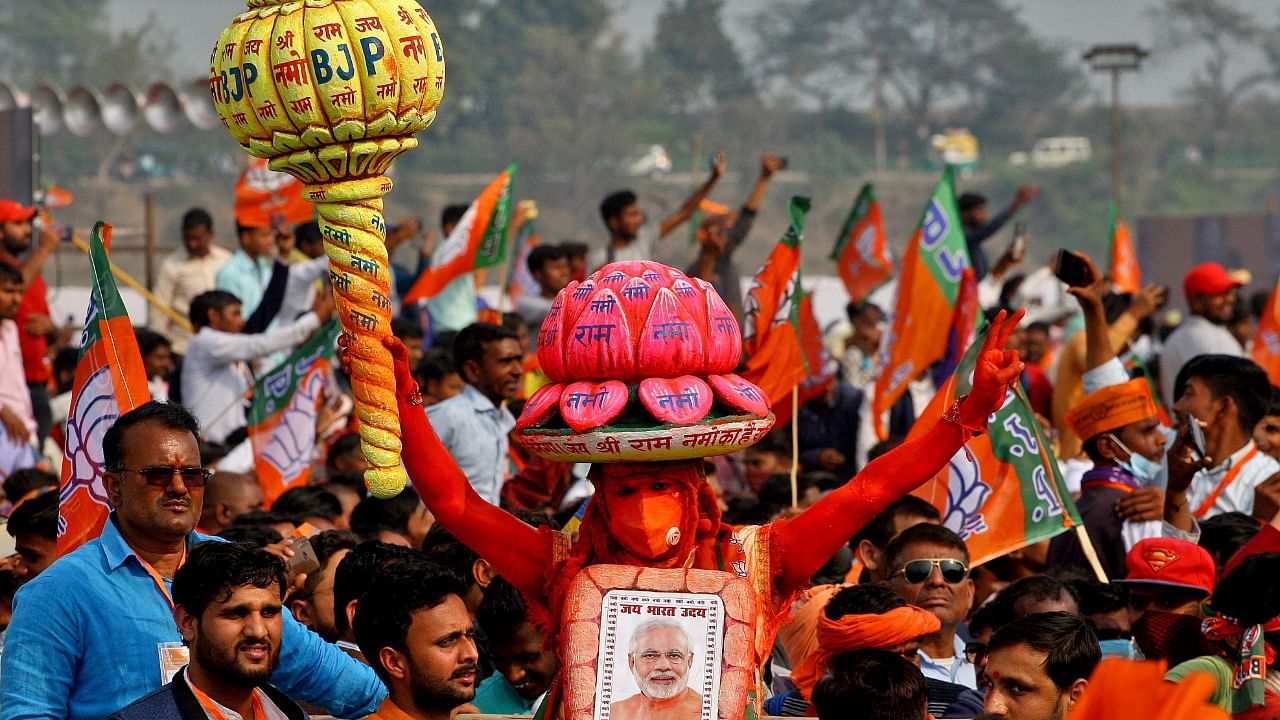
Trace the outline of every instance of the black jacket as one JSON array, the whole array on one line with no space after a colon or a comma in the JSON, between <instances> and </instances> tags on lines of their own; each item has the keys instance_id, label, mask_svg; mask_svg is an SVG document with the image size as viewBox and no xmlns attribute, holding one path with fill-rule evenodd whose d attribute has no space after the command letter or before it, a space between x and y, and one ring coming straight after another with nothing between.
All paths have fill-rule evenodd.
<instances>
[{"instance_id":1,"label":"black jacket","mask_svg":"<svg viewBox=\"0 0 1280 720\"><path fill-rule=\"evenodd\" d=\"M207 720L207 715L186 681L184 668L171 682L133 702L109 716L107 720ZM271 686L265 685L259 687L275 705L281 709L290 720L307 720L308 716L297 704Z\"/></svg>"}]
</instances>

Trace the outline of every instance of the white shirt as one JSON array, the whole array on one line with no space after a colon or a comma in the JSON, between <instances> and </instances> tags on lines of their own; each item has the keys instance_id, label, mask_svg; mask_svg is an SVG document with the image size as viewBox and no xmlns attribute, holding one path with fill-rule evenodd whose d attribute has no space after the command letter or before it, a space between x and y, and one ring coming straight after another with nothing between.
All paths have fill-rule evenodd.
<instances>
[{"instance_id":1,"label":"white shirt","mask_svg":"<svg viewBox=\"0 0 1280 720\"><path fill-rule=\"evenodd\" d=\"M1201 354L1223 354L1242 357L1244 353L1239 343L1224 325L1218 325L1199 315L1191 315L1166 339L1160 359L1160 378L1162 398L1166 405L1171 406L1179 399L1174 396L1174 387L1178 373L1189 360Z\"/></svg>"},{"instance_id":2,"label":"white shirt","mask_svg":"<svg viewBox=\"0 0 1280 720\"><path fill-rule=\"evenodd\" d=\"M976 673L973 664L969 663L965 654L965 643L958 634L953 637L954 658L940 661L932 658L922 649L917 651L921 661L920 670L925 677L960 685L972 689L977 690Z\"/></svg>"},{"instance_id":3,"label":"white shirt","mask_svg":"<svg viewBox=\"0 0 1280 720\"><path fill-rule=\"evenodd\" d=\"M627 246L620 248L615 248L610 252L609 242L605 246L592 249L588 259L588 268L593 271L610 262L652 260L655 246L659 238L655 229L649 225L643 225L636 236Z\"/></svg>"},{"instance_id":4,"label":"white shirt","mask_svg":"<svg viewBox=\"0 0 1280 720\"><path fill-rule=\"evenodd\" d=\"M37 430L30 394L23 370L23 361L19 341L19 331L15 320L0 320L0 406L7 407L23 420L33 439Z\"/></svg>"},{"instance_id":5,"label":"white shirt","mask_svg":"<svg viewBox=\"0 0 1280 720\"><path fill-rule=\"evenodd\" d=\"M1280 471L1280 463L1265 453L1259 451L1254 453L1247 463L1240 470L1201 519L1206 519L1228 512L1252 513L1255 488L1270 476ZM1188 491L1190 508L1193 514L1209 496L1231 469L1243 461L1257 446L1251 439L1246 445L1234 453L1221 465L1199 471L1194 477Z\"/></svg>"},{"instance_id":6,"label":"white shirt","mask_svg":"<svg viewBox=\"0 0 1280 720\"><path fill-rule=\"evenodd\" d=\"M191 258L185 249L178 249L162 261L156 281L155 295L183 317L187 317L191 300L197 295L215 288L217 272L231 256L230 252L220 247L210 246L208 254L200 258ZM149 316L148 327L167 336L173 342L173 351L181 354L185 352L192 335L177 325L165 314L152 310Z\"/></svg>"},{"instance_id":7,"label":"white shirt","mask_svg":"<svg viewBox=\"0 0 1280 720\"><path fill-rule=\"evenodd\" d=\"M301 344L321 324L315 313L306 313L296 321L277 330L259 334L234 334L203 327L190 343L181 374L183 403L198 420L205 437L213 442L222 442L228 434L246 424L244 397L254 381L246 362Z\"/></svg>"}]
</instances>

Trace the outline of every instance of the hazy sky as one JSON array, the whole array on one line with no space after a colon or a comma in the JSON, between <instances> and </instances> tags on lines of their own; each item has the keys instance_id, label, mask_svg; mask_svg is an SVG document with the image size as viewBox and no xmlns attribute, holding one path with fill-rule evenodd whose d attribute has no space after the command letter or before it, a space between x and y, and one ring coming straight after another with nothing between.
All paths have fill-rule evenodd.
<instances>
[{"instance_id":1,"label":"hazy sky","mask_svg":"<svg viewBox=\"0 0 1280 720\"><path fill-rule=\"evenodd\" d=\"M1155 31L1149 13L1157 0L1011 0L1021 11L1023 19L1035 32L1065 46L1077 57L1093 44L1112 42L1136 42L1155 51L1139 75L1127 76L1122 89L1126 103L1145 105L1168 104L1176 99L1176 89L1184 84L1202 59L1195 51L1172 53L1153 47ZM209 52L218 31L245 7L243 0L109 0L113 24L120 29L153 13L162 25L175 33L179 47L187 49L176 63L179 71L192 77L204 77ZM665 0L615 0L620 26L635 30L627 39L636 50L651 39L655 17ZM744 52L751 50L749 33L745 30L746 18L765 6L769 0L726 0L725 13L729 34ZM1237 4L1253 12L1261 20L1274 23L1280 15L1274 0L1236 0ZM1104 78L1096 77L1092 87L1101 94L1108 86ZM1244 71L1260 60L1246 57L1236 71ZM442 28L446 49L448 45L447 29ZM421 3L430 12L430 0Z\"/></svg>"}]
</instances>

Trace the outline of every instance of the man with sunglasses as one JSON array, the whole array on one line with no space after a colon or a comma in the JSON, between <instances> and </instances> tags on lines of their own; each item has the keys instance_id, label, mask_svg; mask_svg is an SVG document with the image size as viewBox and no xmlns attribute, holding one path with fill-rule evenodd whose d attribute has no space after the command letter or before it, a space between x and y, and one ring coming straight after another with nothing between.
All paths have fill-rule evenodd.
<instances>
[{"instance_id":1,"label":"man with sunglasses","mask_svg":"<svg viewBox=\"0 0 1280 720\"><path fill-rule=\"evenodd\" d=\"M57 561L18 592L0 669L0 701L4 718L101 718L169 682L187 660L174 619L170 589L173 576L196 544L214 539L194 532L210 471L201 466L195 419L179 405L152 401L120 417L103 438L104 490L114 510L99 536ZM271 682L287 695L328 709L341 717L360 717L374 710L387 691L371 672L285 614L280 662Z\"/></svg>"},{"instance_id":2,"label":"man with sunglasses","mask_svg":"<svg viewBox=\"0 0 1280 720\"><path fill-rule=\"evenodd\" d=\"M942 526L925 523L906 529L885 548L885 556L889 585L909 603L929 611L940 621L940 630L923 638L920 645L921 669L926 678L932 678L976 689L976 676L974 666L964 655L965 644L957 634L958 625L969 613L974 599L974 584L969 575L969 552L962 539L952 531Z\"/></svg>"}]
</instances>

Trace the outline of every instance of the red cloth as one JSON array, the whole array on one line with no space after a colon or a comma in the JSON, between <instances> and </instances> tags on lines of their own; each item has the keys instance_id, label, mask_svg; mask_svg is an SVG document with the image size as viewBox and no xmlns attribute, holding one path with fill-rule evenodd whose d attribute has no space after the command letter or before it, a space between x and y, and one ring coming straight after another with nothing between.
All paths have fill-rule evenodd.
<instances>
[{"instance_id":1,"label":"red cloth","mask_svg":"<svg viewBox=\"0 0 1280 720\"><path fill-rule=\"evenodd\" d=\"M1280 553L1280 531L1268 523L1263 525L1258 533L1247 543L1233 555L1219 574L1219 578L1224 577L1236 568L1246 558L1251 555L1263 553Z\"/></svg>"},{"instance_id":2,"label":"red cloth","mask_svg":"<svg viewBox=\"0 0 1280 720\"><path fill-rule=\"evenodd\" d=\"M1033 410L1038 415L1045 418L1052 418L1052 406L1053 386L1044 371L1035 365L1028 364L1023 372L1021 384L1026 391Z\"/></svg>"},{"instance_id":3,"label":"red cloth","mask_svg":"<svg viewBox=\"0 0 1280 720\"><path fill-rule=\"evenodd\" d=\"M530 455L525 458L525 463L518 473L507 480L502 489L501 496L507 506L514 509L537 509L545 507L558 508L573 479L570 472L574 464L548 460L535 455Z\"/></svg>"}]
</instances>

